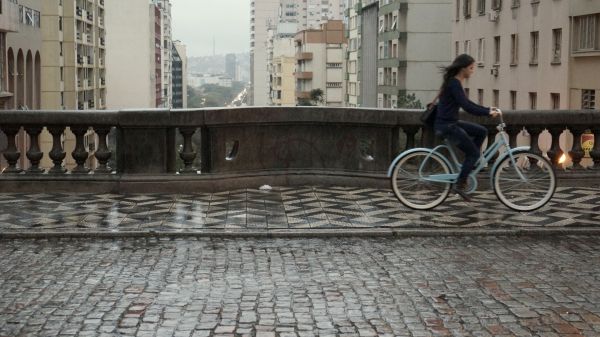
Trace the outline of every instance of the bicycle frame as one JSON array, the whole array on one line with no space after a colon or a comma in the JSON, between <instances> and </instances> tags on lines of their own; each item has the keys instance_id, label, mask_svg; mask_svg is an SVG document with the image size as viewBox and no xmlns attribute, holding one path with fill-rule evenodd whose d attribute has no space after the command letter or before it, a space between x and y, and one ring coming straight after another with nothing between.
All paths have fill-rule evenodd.
<instances>
[{"instance_id":1,"label":"bicycle frame","mask_svg":"<svg viewBox=\"0 0 600 337\"><path fill-rule=\"evenodd\" d=\"M419 173L420 179L427 181L445 183L456 183L461 166L455 152L447 140L446 144L442 144L437 146L431 150L429 155L424 159L419 168ZM500 135L483 153L477 162L474 169L470 174L470 178L475 178L476 175L483 170L495 155L500 152L501 147L506 147L506 152L503 156L499 156L496 162L502 159L507 155L511 157L511 161L519 176L523 181L527 180L520 171L515 160L514 153L525 150L529 150L529 147L523 147L511 148L507 140L508 134L504 131L505 125L501 118L501 122L497 127ZM450 167L453 172L449 174L423 175L423 170L430 157L435 154L443 158L447 158L441 152L442 149L447 149L450 154L452 166ZM493 172L498 167L494 166ZM475 183L476 185L476 179L473 179Z\"/></svg>"}]
</instances>

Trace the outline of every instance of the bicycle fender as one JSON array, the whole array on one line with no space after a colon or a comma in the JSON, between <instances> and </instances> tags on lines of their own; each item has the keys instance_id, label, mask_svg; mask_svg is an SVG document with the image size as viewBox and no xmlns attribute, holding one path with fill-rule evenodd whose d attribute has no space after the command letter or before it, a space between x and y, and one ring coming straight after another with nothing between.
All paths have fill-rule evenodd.
<instances>
[{"instance_id":1,"label":"bicycle fender","mask_svg":"<svg viewBox=\"0 0 600 337\"><path fill-rule=\"evenodd\" d=\"M493 181L494 173L502 161L511 154L516 154L522 152L529 152L530 150L530 146L522 146L520 147L512 148L511 150L507 151L503 154L496 160L492 169L490 172L490 186L493 186Z\"/></svg>"},{"instance_id":2,"label":"bicycle fender","mask_svg":"<svg viewBox=\"0 0 600 337\"><path fill-rule=\"evenodd\" d=\"M395 166L403 157L412 153L422 151L428 152L432 152L432 148L414 148L400 153L392 162L388 169L387 175L388 179L392 177L392 173ZM438 155L448 166L450 168L452 167L446 157L442 155Z\"/></svg>"}]
</instances>

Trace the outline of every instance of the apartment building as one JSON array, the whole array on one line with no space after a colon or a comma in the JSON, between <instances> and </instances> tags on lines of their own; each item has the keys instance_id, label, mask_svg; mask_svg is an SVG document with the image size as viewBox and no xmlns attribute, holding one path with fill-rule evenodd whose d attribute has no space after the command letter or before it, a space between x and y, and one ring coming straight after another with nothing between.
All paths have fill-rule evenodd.
<instances>
[{"instance_id":1,"label":"apartment building","mask_svg":"<svg viewBox=\"0 0 600 337\"><path fill-rule=\"evenodd\" d=\"M571 56L569 59L569 102L568 107L572 109L600 109L600 105L598 99L600 95L600 78L598 75L598 69L600 69L600 1L571 0L570 4L571 34Z\"/></svg>"},{"instance_id":2,"label":"apartment building","mask_svg":"<svg viewBox=\"0 0 600 337\"><path fill-rule=\"evenodd\" d=\"M347 41L346 65L347 69L346 78L346 105L350 107L362 106L364 101L366 106L376 106L377 97L376 91L377 55L374 53L362 53L362 46L370 46L367 50L374 51L377 47L377 24L378 0L347 0L344 19L346 25L345 29ZM365 83L367 92L364 92L361 86L362 74L366 74L368 82ZM370 68L370 71L363 72L363 56L365 59L365 67ZM369 95L368 88L372 88ZM362 39L364 35L367 39Z\"/></svg>"},{"instance_id":3,"label":"apartment building","mask_svg":"<svg viewBox=\"0 0 600 337\"><path fill-rule=\"evenodd\" d=\"M444 0L435 2L411 0L348 0L345 19L347 23L348 52L345 57L347 68L345 105L352 106L391 108L423 106L437 95L441 81L438 68L450 62L451 17L448 13L452 7L451 0Z\"/></svg>"},{"instance_id":4,"label":"apartment building","mask_svg":"<svg viewBox=\"0 0 600 337\"><path fill-rule=\"evenodd\" d=\"M161 69L162 83L161 102L160 107L168 108L172 107L173 85L172 76L172 27L171 11L172 5L170 0L152 0L157 2L162 16L161 19L161 39L162 61L163 63Z\"/></svg>"},{"instance_id":5,"label":"apartment building","mask_svg":"<svg viewBox=\"0 0 600 337\"><path fill-rule=\"evenodd\" d=\"M5 0L0 2L0 109L39 109L41 105L41 61L42 45L41 18L41 0L22 0L21 2ZM29 140L25 131L21 130L16 136L16 144L19 152L26 153L29 146ZM22 169L27 169L30 163L23 154L20 159L18 165ZM7 165L5 158L0 156L0 169L4 169Z\"/></svg>"},{"instance_id":6,"label":"apartment building","mask_svg":"<svg viewBox=\"0 0 600 337\"><path fill-rule=\"evenodd\" d=\"M248 98L248 104L258 106L267 105L269 100L269 75L267 67L267 52L266 48L268 39L268 28L277 20L280 6L280 0L251 0L250 31L250 78L251 84Z\"/></svg>"},{"instance_id":7,"label":"apartment building","mask_svg":"<svg viewBox=\"0 0 600 337\"><path fill-rule=\"evenodd\" d=\"M343 106L345 87L344 74L345 70L344 53L346 52L343 21L339 20L331 20L322 24L320 30L306 30L298 32L295 37L297 61L295 74L296 84L296 98L298 103L311 99L310 94L312 90L319 89L323 92L323 105L336 107Z\"/></svg>"},{"instance_id":8,"label":"apartment building","mask_svg":"<svg viewBox=\"0 0 600 337\"><path fill-rule=\"evenodd\" d=\"M297 31L297 23L293 22L280 22L269 30L269 38L267 47L268 57L268 67L270 82L270 105L283 106L294 106L296 102L295 97L295 84L294 73L296 65L296 50L294 37Z\"/></svg>"},{"instance_id":9,"label":"apartment building","mask_svg":"<svg viewBox=\"0 0 600 337\"><path fill-rule=\"evenodd\" d=\"M450 63L451 14L452 0L440 0L435 2L416 0L379 0L378 4L377 67L377 107L387 108L423 106L432 100L437 95L441 82L439 68ZM410 96L414 96L414 100L409 100Z\"/></svg>"},{"instance_id":10,"label":"apartment building","mask_svg":"<svg viewBox=\"0 0 600 337\"><path fill-rule=\"evenodd\" d=\"M225 74L231 78L236 81L239 81L239 76L237 58L235 54L226 54L225 59Z\"/></svg>"},{"instance_id":11,"label":"apartment building","mask_svg":"<svg viewBox=\"0 0 600 337\"><path fill-rule=\"evenodd\" d=\"M173 41L172 60L172 79L173 87L172 85L173 96L172 100L173 104L173 108L187 108L187 57L186 46L179 41Z\"/></svg>"},{"instance_id":12,"label":"apartment building","mask_svg":"<svg viewBox=\"0 0 600 337\"><path fill-rule=\"evenodd\" d=\"M270 77L268 67L268 57L267 50L269 35L268 31L280 22L292 22L297 24L297 30L320 29L321 24L329 20L342 20L345 6L344 0L306 0L302 1L292 0L252 0L251 5L251 83L249 105L265 105L270 103Z\"/></svg>"},{"instance_id":13,"label":"apartment building","mask_svg":"<svg viewBox=\"0 0 600 337\"><path fill-rule=\"evenodd\" d=\"M13 98L13 94L10 90L8 77L11 72L8 68L8 59L6 43L6 36L8 32L17 32L19 28L18 5L16 2L9 0L0 0L0 109L4 109L9 100ZM14 55L10 58L14 59Z\"/></svg>"},{"instance_id":14,"label":"apartment building","mask_svg":"<svg viewBox=\"0 0 600 337\"><path fill-rule=\"evenodd\" d=\"M164 106L164 93L162 20L163 16L159 3L146 0L129 0L125 2L118 0L105 0L107 14L105 19L107 23L106 34L107 53L106 58L106 81L110 84L107 88L107 108L112 109L137 108L155 108Z\"/></svg>"},{"instance_id":15,"label":"apartment building","mask_svg":"<svg viewBox=\"0 0 600 337\"><path fill-rule=\"evenodd\" d=\"M527 0L454 0L453 56L462 53L472 54L477 61L478 70L465 86L468 93L474 101L487 105L499 106L508 109L583 109L596 107L595 98L600 86L600 79L595 74L600 66L599 24L600 16L600 3L596 1L580 0L531 1Z\"/></svg>"}]
</instances>

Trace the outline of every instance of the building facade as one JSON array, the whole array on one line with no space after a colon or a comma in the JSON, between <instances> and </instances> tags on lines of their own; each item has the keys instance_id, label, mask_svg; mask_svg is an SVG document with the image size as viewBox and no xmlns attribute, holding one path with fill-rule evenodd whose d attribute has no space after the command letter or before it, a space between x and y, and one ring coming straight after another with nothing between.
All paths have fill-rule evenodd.
<instances>
[{"instance_id":1,"label":"building facade","mask_svg":"<svg viewBox=\"0 0 600 337\"><path fill-rule=\"evenodd\" d=\"M155 70L161 66L160 61L156 59L156 12L160 11L157 5L144 0L130 0L126 2L118 0L104 0L107 12L105 19L107 24L106 31L107 38L106 73L106 80L109 84L107 88L107 108L112 109L135 108L152 108L157 107L157 82L161 82Z\"/></svg>"},{"instance_id":2,"label":"building facade","mask_svg":"<svg viewBox=\"0 0 600 337\"><path fill-rule=\"evenodd\" d=\"M478 70L466 85L471 99L486 105L500 106L506 109L567 109L596 108L595 97L600 87L600 80L595 74L600 66L600 48L599 44L600 28L600 2L584 0L556 1L476 0L454 0L453 56L462 53L472 54L477 61Z\"/></svg>"},{"instance_id":3,"label":"building facade","mask_svg":"<svg viewBox=\"0 0 600 337\"><path fill-rule=\"evenodd\" d=\"M173 41L172 59L172 65L173 69L172 74L173 84L172 88L173 94L172 103L173 101L173 108L187 108L187 57L186 46L179 41Z\"/></svg>"},{"instance_id":4,"label":"building facade","mask_svg":"<svg viewBox=\"0 0 600 337\"><path fill-rule=\"evenodd\" d=\"M380 0L378 14L377 69L377 107L386 108L421 107L433 100L439 91L441 80L439 68L446 65L451 61L449 56L450 50L451 27L450 22L451 18L450 13L452 6L451 0L428 1L416 0Z\"/></svg>"},{"instance_id":5,"label":"building facade","mask_svg":"<svg viewBox=\"0 0 600 337\"><path fill-rule=\"evenodd\" d=\"M297 62L295 75L296 83L296 97L298 105L311 101L311 91L321 89L323 101L317 104L322 105L339 107L344 105L344 77L345 69L344 54L346 50L345 43L343 22L339 20L332 20L322 24L320 30L305 30L297 33L295 38L296 44L296 58Z\"/></svg>"},{"instance_id":6,"label":"building facade","mask_svg":"<svg viewBox=\"0 0 600 337\"><path fill-rule=\"evenodd\" d=\"M237 70L237 58L235 54L226 54L225 59L225 71L226 75L227 75L234 80L237 81L239 80L239 74Z\"/></svg>"},{"instance_id":7,"label":"building facade","mask_svg":"<svg viewBox=\"0 0 600 337\"><path fill-rule=\"evenodd\" d=\"M249 105L261 106L268 104L269 96L269 75L267 67L267 52L266 48L268 39L268 28L277 20L280 4L280 0L251 0L250 30L250 78L251 84L249 92Z\"/></svg>"},{"instance_id":8,"label":"building facade","mask_svg":"<svg viewBox=\"0 0 600 337\"><path fill-rule=\"evenodd\" d=\"M296 104L295 95L295 84L294 73L296 65L296 50L294 37L297 31L297 23L280 21L277 25L272 27L269 31L269 39L267 47L268 57L268 67L270 82L270 105L283 106L292 106Z\"/></svg>"},{"instance_id":9,"label":"building facade","mask_svg":"<svg viewBox=\"0 0 600 337\"><path fill-rule=\"evenodd\" d=\"M289 0L253 0L251 6L251 82L249 105L265 105L270 103L270 76L268 66L269 62L267 49L269 41L269 30L281 23L296 23L298 31L310 29L320 29L321 24L329 20L342 20L345 6L345 0L307 0L303 1Z\"/></svg>"}]
</instances>

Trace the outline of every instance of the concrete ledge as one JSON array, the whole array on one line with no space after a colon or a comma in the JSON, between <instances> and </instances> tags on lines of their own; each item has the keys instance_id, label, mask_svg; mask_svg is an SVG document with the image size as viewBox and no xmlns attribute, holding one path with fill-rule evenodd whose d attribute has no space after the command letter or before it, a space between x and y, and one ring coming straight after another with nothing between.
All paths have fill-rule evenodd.
<instances>
[{"instance_id":1,"label":"concrete ledge","mask_svg":"<svg viewBox=\"0 0 600 337\"><path fill-rule=\"evenodd\" d=\"M3 193L59 193L63 192L78 193L199 193L204 192L209 193L248 188L255 189L265 184L273 186L343 186L381 188L390 188L390 179L383 173L365 173L342 171L318 170L278 170L241 173L215 174L194 174L131 175L123 174L101 175L64 175L60 176L44 175L0 175L0 182ZM600 187L600 170L557 171L558 186L585 187ZM490 188L488 175L485 171L479 178L479 190L485 190Z\"/></svg>"},{"instance_id":2,"label":"concrete ledge","mask_svg":"<svg viewBox=\"0 0 600 337\"><path fill-rule=\"evenodd\" d=\"M117 232L97 231L87 231L77 232L73 231L55 232L8 232L0 233L0 240L11 239L36 239L59 238L97 238L102 239L148 237L169 237L174 238L197 237L232 238L328 238L351 237L384 237L393 238L416 237L469 236L539 236L544 237L572 235L600 235L600 227L575 227L571 228L528 228L508 229L446 229L354 229L350 230L342 229L270 230L216 230L172 232L148 231L121 231Z\"/></svg>"}]
</instances>

